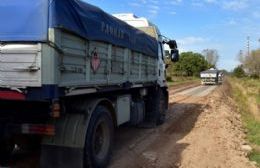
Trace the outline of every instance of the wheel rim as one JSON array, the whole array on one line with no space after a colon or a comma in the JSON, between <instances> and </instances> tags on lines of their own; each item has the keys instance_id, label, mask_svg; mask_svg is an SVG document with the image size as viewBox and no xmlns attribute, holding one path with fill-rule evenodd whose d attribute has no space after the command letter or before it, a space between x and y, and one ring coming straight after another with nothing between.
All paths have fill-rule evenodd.
<instances>
[{"instance_id":1,"label":"wheel rim","mask_svg":"<svg viewBox=\"0 0 260 168\"><path fill-rule=\"evenodd\" d=\"M97 124L94 131L93 141L92 145L94 154L96 158L101 160L106 157L107 153L109 150L110 138L110 134L109 127L105 120L100 120Z\"/></svg>"}]
</instances>

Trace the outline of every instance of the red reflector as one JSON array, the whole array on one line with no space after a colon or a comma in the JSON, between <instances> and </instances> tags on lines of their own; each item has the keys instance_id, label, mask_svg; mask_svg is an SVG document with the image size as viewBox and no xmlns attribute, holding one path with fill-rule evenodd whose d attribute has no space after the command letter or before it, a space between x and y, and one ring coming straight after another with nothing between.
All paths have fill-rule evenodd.
<instances>
[{"instance_id":1,"label":"red reflector","mask_svg":"<svg viewBox=\"0 0 260 168\"><path fill-rule=\"evenodd\" d=\"M25 98L26 98L24 94L13 91L0 91L0 99L13 100L25 100Z\"/></svg>"},{"instance_id":2,"label":"red reflector","mask_svg":"<svg viewBox=\"0 0 260 168\"><path fill-rule=\"evenodd\" d=\"M38 124L40 125L34 124L23 124L22 127L22 133L25 134L34 134L41 135L54 136L55 134L55 129L54 125L44 125Z\"/></svg>"},{"instance_id":3,"label":"red reflector","mask_svg":"<svg viewBox=\"0 0 260 168\"><path fill-rule=\"evenodd\" d=\"M53 104L52 107L51 117L55 118L59 118L60 116L60 108L61 108L59 103L57 102Z\"/></svg>"}]
</instances>

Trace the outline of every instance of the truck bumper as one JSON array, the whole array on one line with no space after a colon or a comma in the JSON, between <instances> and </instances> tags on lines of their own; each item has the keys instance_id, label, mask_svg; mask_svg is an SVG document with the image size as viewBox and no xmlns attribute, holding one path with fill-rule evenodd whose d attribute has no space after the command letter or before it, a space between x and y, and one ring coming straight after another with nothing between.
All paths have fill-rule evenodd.
<instances>
[{"instance_id":1,"label":"truck bumper","mask_svg":"<svg viewBox=\"0 0 260 168\"><path fill-rule=\"evenodd\" d=\"M34 121L43 120L49 118L50 118L51 108L50 109L51 104L48 102L33 101L15 100L8 100L0 99L0 119L5 119L11 121L21 121L21 122L33 120Z\"/></svg>"},{"instance_id":2,"label":"truck bumper","mask_svg":"<svg viewBox=\"0 0 260 168\"><path fill-rule=\"evenodd\" d=\"M51 116L51 112L50 103L46 102L42 102L18 100L6 100L0 99L0 138L6 138L14 136L18 134L22 134L43 135L53 135L55 134L55 130L54 126L45 124L50 120Z\"/></svg>"}]
</instances>

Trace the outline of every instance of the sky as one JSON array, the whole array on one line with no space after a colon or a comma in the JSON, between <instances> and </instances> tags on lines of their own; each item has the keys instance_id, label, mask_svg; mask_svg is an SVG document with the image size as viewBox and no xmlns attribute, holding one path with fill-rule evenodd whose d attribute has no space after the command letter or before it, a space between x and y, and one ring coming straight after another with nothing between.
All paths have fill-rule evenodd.
<instances>
[{"instance_id":1,"label":"sky","mask_svg":"<svg viewBox=\"0 0 260 168\"><path fill-rule=\"evenodd\" d=\"M152 22L158 26L164 36L177 40L178 45L181 52L191 51L200 53L205 49L215 49L218 51L220 58L217 66L220 69L225 69L230 71L239 64L237 57L241 49L245 53L247 53L247 37L250 37L249 44L251 50L260 48L260 0L83 0L91 4L99 7L110 14L119 13L134 13L136 16L148 18Z\"/></svg>"}]
</instances>

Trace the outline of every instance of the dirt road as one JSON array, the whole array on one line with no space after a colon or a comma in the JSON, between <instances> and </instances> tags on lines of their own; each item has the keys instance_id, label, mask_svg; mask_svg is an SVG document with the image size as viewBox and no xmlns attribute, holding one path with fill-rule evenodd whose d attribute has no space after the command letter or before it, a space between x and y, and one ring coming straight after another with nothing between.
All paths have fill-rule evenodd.
<instances>
[{"instance_id":1,"label":"dirt road","mask_svg":"<svg viewBox=\"0 0 260 168\"><path fill-rule=\"evenodd\" d=\"M196 84L170 88L170 107L166 119L166 123L156 128L148 129L128 127L124 126L116 130L116 138L115 147L109 168L198 168L254 168L255 166L246 158L247 152L241 148L246 144L244 131L242 127L240 116L234 108L232 100L228 98L229 88L226 86L201 86ZM26 161L17 165L28 165L28 159ZM37 162L37 159L29 159ZM27 168L30 166L23 166L22 167Z\"/></svg>"},{"instance_id":2,"label":"dirt road","mask_svg":"<svg viewBox=\"0 0 260 168\"><path fill-rule=\"evenodd\" d=\"M234 112L231 105L233 103L226 97L229 88L212 86L197 86L194 87L170 89L170 107L167 115L167 119L165 124L157 128L152 129L148 129L121 127L117 131L116 144L111 163L110 168L154 167L171 168L179 167L184 168L228 168L232 167L237 168L248 168L255 167L245 156L247 153L240 149L246 143L243 139L245 138L240 120L240 115Z\"/></svg>"}]
</instances>

